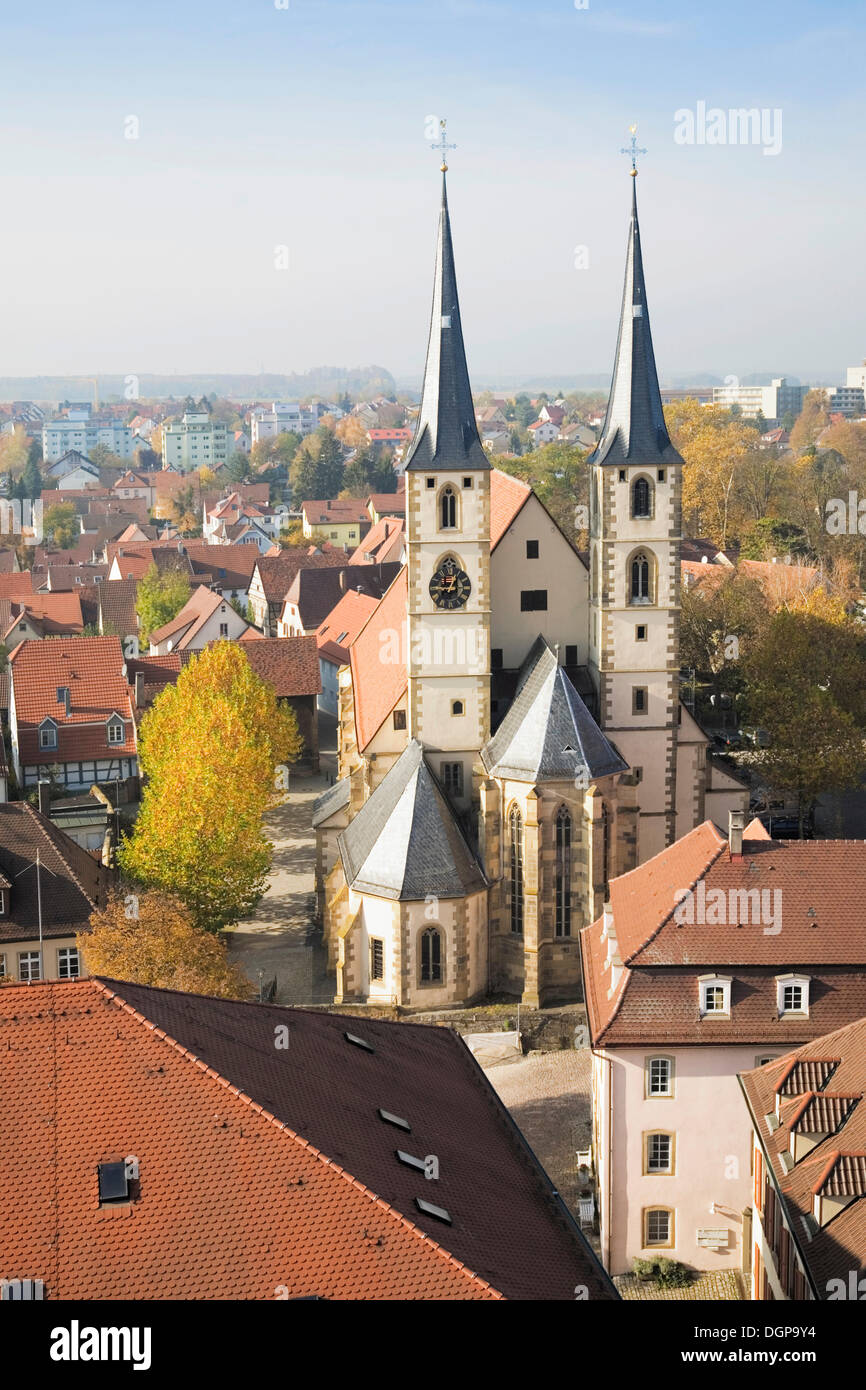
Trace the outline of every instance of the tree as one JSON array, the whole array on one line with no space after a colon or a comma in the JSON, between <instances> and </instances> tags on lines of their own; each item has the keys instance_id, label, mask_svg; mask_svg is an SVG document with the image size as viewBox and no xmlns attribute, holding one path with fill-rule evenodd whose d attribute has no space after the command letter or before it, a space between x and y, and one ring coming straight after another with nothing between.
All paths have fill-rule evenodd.
<instances>
[{"instance_id":1,"label":"tree","mask_svg":"<svg viewBox=\"0 0 866 1390\"><path fill-rule=\"evenodd\" d=\"M249 463L245 454L240 451L235 451L228 460L225 469L226 475L229 481L236 484L243 483L249 471Z\"/></svg>"},{"instance_id":2,"label":"tree","mask_svg":"<svg viewBox=\"0 0 866 1390\"><path fill-rule=\"evenodd\" d=\"M754 644L746 659L747 705L752 722L768 731L771 741L760 757L761 767L772 787L791 793L797 800L801 836L806 815L822 792L858 787L866 767L866 750L862 730L866 712L866 655L862 627L845 616L840 606L820 599L809 599L800 610L779 609L772 617L761 639Z\"/></svg>"},{"instance_id":3,"label":"tree","mask_svg":"<svg viewBox=\"0 0 866 1390\"><path fill-rule=\"evenodd\" d=\"M214 931L252 911L264 888L272 849L263 832L262 819L276 788L275 768L296 761L303 745L292 709L277 701L273 689L253 672L242 646L222 640L209 646L182 669L176 684L165 688L141 721L139 754L146 781L141 808L132 837L124 840L118 852L120 867L133 881L177 895L189 909L195 926Z\"/></svg>"},{"instance_id":4,"label":"tree","mask_svg":"<svg viewBox=\"0 0 866 1390\"><path fill-rule=\"evenodd\" d=\"M260 440L251 447L249 465L256 471L282 464L288 467L293 460L302 441L300 436L293 432L282 432L274 436Z\"/></svg>"},{"instance_id":5,"label":"tree","mask_svg":"<svg viewBox=\"0 0 866 1390\"><path fill-rule=\"evenodd\" d=\"M43 530L46 540L59 549L70 549L74 544L81 533L75 506L71 503L61 503L49 507L43 514Z\"/></svg>"},{"instance_id":6,"label":"tree","mask_svg":"<svg viewBox=\"0 0 866 1390\"><path fill-rule=\"evenodd\" d=\"M43 485L41 473L37 462L32 453L28 451L28 456L22 474L22 481L25 498L35 499L40 497Z\"/></svg>"},{"instance_id":7,"label":"tree","mask_svg":"<svg viewBox=\"0 0 866 1390\"><path fill-rule=\"evenodd\" d=\"M319 443L316 459L317 475L317 485L321 490L314 495L319 498L336 497L343 487L343 475L344 469L342 451L339 441L322 425L317 432Z\"/></svg>"},{"instance_id":8,"label":"tree","mask_svg":"<svg viewBox=\"0 0 866 1390\"><path fill-rule=\"evenodd\" d=\"M196 492L192 482L182 485L174 495L171 502L171 512L178 529L182 535L189 535L199 528L200 524L197 508Z\"/></svg>"},{"instance_id":9,"label":"tree","mask_svg":"<svg viewBox=\"0 0 866 1390\"><path fill-rule=\"evenodd\" d=\"M804 400L802 409L790 433L790 447L797 453L801 453L806 446L815 444L820 434L830 424L827 397L822 389L813 389L808 392Z\"/></svg>"},{"instance_id":10,"label":"tree","mask_svg":"<svg viewBox=\"0 0 866 1390\"><path fill-rule=\"evenodd\" d=\"M78 935L77 942L89 973L123 981L182 992L234 999L250 999L254 988L238 966L229 963L225 945L214 935L197 929L190 912L178 898L163 892L139 891L134 893L112 895L102 909L93 913L90 919L91 931Z\"/></svg>"},{"instance_id":11,"label":"tree","mask_svg":"<svg viewBox=\"0 0 866 1390\"><path fill-rule=\"evenodd\" d=\"M743 509L738 490L745 457L757 442L758 437L753 425L719 406L701 406L693 397L665 407L665 415L672 441L684 459L682 500L683 522L688 534L710 537L721 550L737 537L743 521Z\"/></svg>"},{"instance_id":12,"label":"tree","mask_svg":"<svg viewBox=\"0 0 866 1390\"><path fill-rule=\"evenodd\" d=\"M190 594L189 574L175 567L160 571L153 562L138 585L136 603L142 640L147 641L151 633L175 617L189 600Z\"/></svg>"},{"instance_id":13,"label":"tree","mask_svg":"<svg viewBox=\"0 0 866 1390\"><path fill-rule=\"evenodd\" d=\"M699 583L683 588L681 597L680 658L682 667L691 668L710 683L718 707L722 693L732 694L742 688L742 659L769 619L768 606L761 587L756 581L720 566L708 566Z\"/></svg>"}]
</instances>

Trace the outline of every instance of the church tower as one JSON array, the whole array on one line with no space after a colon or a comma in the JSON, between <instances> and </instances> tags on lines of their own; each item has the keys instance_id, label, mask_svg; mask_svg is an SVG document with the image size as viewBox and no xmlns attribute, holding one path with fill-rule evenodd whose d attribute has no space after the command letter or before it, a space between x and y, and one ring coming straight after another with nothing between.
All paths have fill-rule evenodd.
<instances>
[{"instance_id":1,"label":"church tower","mask_svg":"<svg viewBox=\"0 0 866 1390\"><path fill-rule=\"evenodd\" d=\"M611 390L601 438L590 459L590 668L598 689L601 726L633 769L639 769L638 859L642 862L675 840L677 730L679 717L679 622L682 458L671 443L665 423L652 344L641 251L633 141L631 214L621 315Z\"/></svg>"},{"instance_id":2,"label":"church tower","mask_svg":"<svg viewBox=\"0 0 866 1390\"><path fill-rule=\"evenodd\" d=\"M416 430L405 464L408 589L408 734L422 745L426 759L455 808L465 813L471 801L473 766L490 733L490 465L478 435L463 341L443 162L442 193L429 338L421 404Z\"/></svg>"}]
</instances>

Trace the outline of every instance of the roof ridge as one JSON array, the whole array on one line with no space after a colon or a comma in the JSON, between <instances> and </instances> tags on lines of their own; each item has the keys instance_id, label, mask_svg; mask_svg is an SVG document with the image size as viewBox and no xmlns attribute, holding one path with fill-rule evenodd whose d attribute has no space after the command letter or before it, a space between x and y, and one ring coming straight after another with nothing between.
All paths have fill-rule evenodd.
<instances>
[{"instance_id":1,"label":"roof ridge","mask_svg":"<svg viewBox=\"0 0 866 1390\"><path fill-rule=\"evenodd\" d=\"M623 958L623 965L628 966L634 961L637 954L645 950L648 945L657 937L663 928L669 923L684 899L674 902L669 911L654 928L646 939L642 942L627 956ZM689 885L687 893L691 893L718 860L728 845L728 841L723 836L714 853L699 875ZM710 825L715 829L713 821L704 821L702 825ZM645 865L638 865L631 873L636 872ZM662 856L670 846L659 852ZM644 862L647 864L653 862L651 859ZM694 829L702 829L701 825Z\"/></svg>"},{"instance_id":2,"label":"roof ridge","mask_svg":"<svg viewBox=\"0 0 866 1390\"><path fill-rule=\"evenodd\" d=\"M301 1147L381 1208L387 1215L395 1220L473 1284L494 1295L497 1299L505 1300L502 1293L450 1253L445 1247L432 1239L412 1221L355 1177L260 1104L216 1069L178 1042L96 977L91 977L94 985L106 998L148 1028L160 1039L212 1079L229 1090L236 1098L246 1104L266 1121L285 1133Z\"/></svg>"}]
</instances>

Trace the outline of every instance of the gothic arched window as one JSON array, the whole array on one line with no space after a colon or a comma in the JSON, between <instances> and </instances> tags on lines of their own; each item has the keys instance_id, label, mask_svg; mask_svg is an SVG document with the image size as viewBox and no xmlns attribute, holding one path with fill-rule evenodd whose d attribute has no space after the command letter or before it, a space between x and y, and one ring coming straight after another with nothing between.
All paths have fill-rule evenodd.
<instances>
[{"instance_id":1,"label":"gothic arched window","mask_svg":"<svg viewBox=\"0 0 866 1390\"><path fill-rule=\"evenodd\" d=\"M632 489L632 518L649 518L652 514L652 495L650 482L644 477L640 477L635 480Z\"/></svg>"},{"instance_id":2,"label":"gothic arched window","mask_svg":"<svg viewBox=\"0 0 866 1390\"><path fill-rule=\"evenodd\" d=\"M567 937L571 935L572 898L571 887L572 818L566 807L562 806L557 813L555 825L555 936L560 937Z\"/></svg>"},{"instance_id":3,"label":"gothic arched window","mask_svg":"<svg viewBox=\"0 0 866 1390\"><path fill-rule=\"evenodd\" d=\"M430 927L421 934L420 983L441 983L443 978L442 971L442 934L440 930L434 927Z\"/></svg>"},{"instance_id":4,"label":"gothic arched window","mask_svg":"<svg viewBox=\"0 0 866 1390\"><path fill-rule=\"evenodd\" d=\"M630 591L629 603L634 604L647 604L652 602L652 568L651 557L647 552L641 551L632 557L630 565Z\"/></svg>"},{"instance_id":5,"label":"gothic arched window","mask_svg":"<svg viewBox=\"0 0 866 1390\"><path fill-rule=\"evenodd\" d=\"M449 485L445 487L440 497L440 529L454 529L457 525L457 498L453 488Z\"/></svg>"},{"instance_id":6,"label":"gothic arched window","mask_svg":"<svg viewBox=\"0 0 866 1390\"><path fill-rule=\"evenodd\" d=\"M511 931L515 933L523 933L524 893L523 835L522 818L519 809L515 806L511 811L509 818L509 882Z\"/></svg>"}]
</instances>

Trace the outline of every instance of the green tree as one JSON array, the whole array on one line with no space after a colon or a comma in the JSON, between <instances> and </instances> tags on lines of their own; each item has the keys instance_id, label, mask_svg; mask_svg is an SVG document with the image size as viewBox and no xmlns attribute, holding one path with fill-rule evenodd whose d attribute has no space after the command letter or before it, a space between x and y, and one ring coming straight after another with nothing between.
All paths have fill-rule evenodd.
<instances>
[{"instance_id":1,"label":"green tree","mask_svg":"<svg viewBox=\"0 0 866 1390\"><path fill-rule=\"evenodd\" d=\"M60 503L47 508L43 516L43 530L45 538L58 549L68 549L73 547L80 534L80 527L75 506L71 503Z\"/></svg>"},{"instance_id":2,"label":"green tree","mask_svg":"<svg viewBox=\"0 0 866 1390\"><path fill-rule=\"evenodd\" d=\"M142 640L147 641L151 633L167 623L178 614L190 598L190 584L188 574L179 569L171 568L160 571L154 562L140 581L137 589L136 610L138 615Z\"/></svg>"},{"instance_id":3,"label":"green tree","mask_svg":"<svg viewBox=\"0 0 866 1390\"><path fill-rule=\"evenodd\" d=\"M225 472L228 480L232 483L239 484L243 482L249 473L249 462L245 454L240 451L235 451L227 461Z\"/></svg>"},{"instance_id":4,"label":"green tree","mask_svg":"<svg viewBox=\"0 0 866 1390\"><path fill-rule=\"evenodd\" d=\"M182 670L175 685L166 687L143 718L140 731L140 761L146 780L142 804L132 837L124 840L118 852L119 867L135 882L176 895L187 906L196 927L214 931L252 911L264 888L272 849L263 832L262 818L282 782L277 770L298 758L302 744L293 710L277 701L274 690L254 673L241 645L221 640L204 650Z\"/></svg>"},{"instance_id":5,"label":"green tree","mask_svg":"<svg viewBox=\"0 0 866 1390\"><path fill-rule=\"evenodd\" d=\"M32 453L28 451L28 456L22 474L22 482L24 490L24 497L34 499L40 496L43 484L42 477L38 463Z\"/></svg>"}]
</instances>

